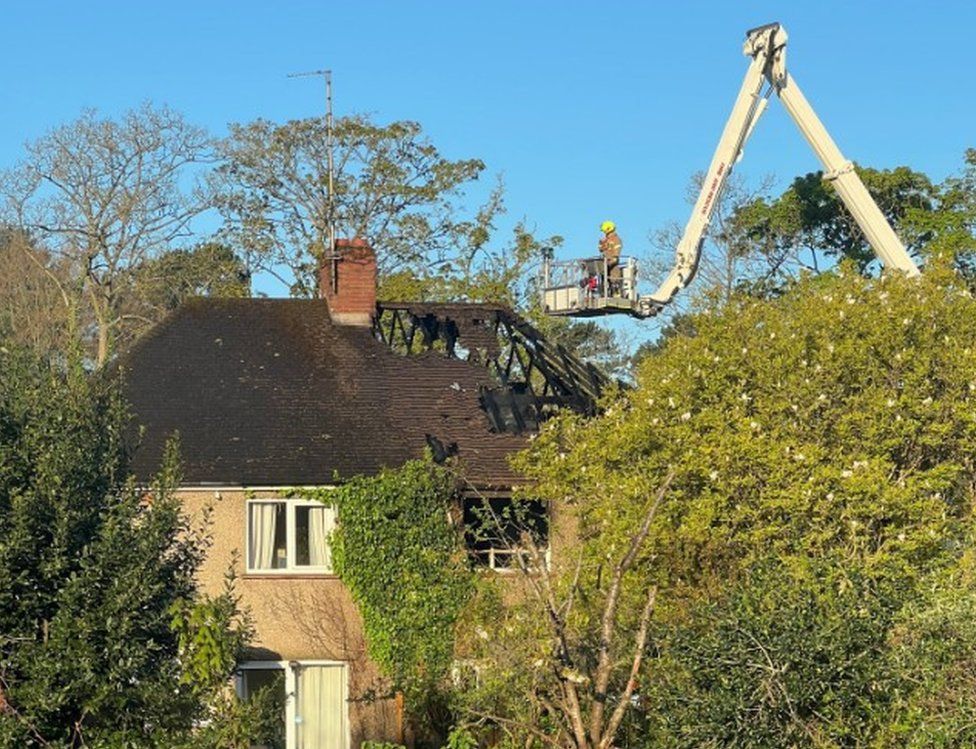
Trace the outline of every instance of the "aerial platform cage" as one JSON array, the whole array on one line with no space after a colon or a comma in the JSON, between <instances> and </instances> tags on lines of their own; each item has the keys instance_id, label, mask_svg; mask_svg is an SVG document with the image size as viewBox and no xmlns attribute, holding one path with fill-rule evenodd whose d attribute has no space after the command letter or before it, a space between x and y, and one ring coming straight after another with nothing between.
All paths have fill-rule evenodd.
<instances>
[{"instance_id":1,"label":"aerial platform cage","mask_svg":"<svg viewBox=\"0 0 976 749\"><path fill-rule=\"evenodd\" d=\"M554 261L551 251L544 254L541 272L541 288L543 312L553 316L590 317L612 314L627 314L637 317L646 317L637 288L638 264L636 259L631 257L621 257L618 266L611 275L606 260L602 257L587 258L563 261Z\"/></svg>"}]
</instances>

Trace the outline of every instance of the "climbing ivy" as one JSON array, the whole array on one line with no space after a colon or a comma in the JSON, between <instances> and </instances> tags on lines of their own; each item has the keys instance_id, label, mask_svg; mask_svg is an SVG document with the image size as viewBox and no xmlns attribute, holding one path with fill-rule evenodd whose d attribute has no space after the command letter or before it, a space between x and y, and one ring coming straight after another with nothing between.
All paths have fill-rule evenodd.
<instances>
[{"instance_id":1,"label":"climbing ivy","mask_svg":"<svg viewBox=\"0 0 976 749\"><path fill-rule=\"evenodd\" d=\"M363 618L369 655L389 679L394 690L403 691L408 711L421 720L442 693L453 662L454 625L472 590L473 576L459 540L459 530L451 520L451 502L455 492L455 479L451 471L424 458L370 477L358 477L333 489L313 490L305 494L337 507L339 521L331 539L336 572L349 588Z\"/></svg>"}]
</instances>

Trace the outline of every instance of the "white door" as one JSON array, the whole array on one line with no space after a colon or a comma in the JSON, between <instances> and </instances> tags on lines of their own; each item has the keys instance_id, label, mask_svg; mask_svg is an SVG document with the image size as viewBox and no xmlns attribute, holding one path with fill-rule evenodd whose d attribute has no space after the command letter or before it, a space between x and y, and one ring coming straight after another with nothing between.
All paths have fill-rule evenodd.
<instances>
[{"instance_id":1,"label":"white door","mask_svg":"<svg viewBox=\"0 0 976 749\"><path fill-rule=\"evenodd\" d=\"M295 670L295 749L347 749L347 707L345 667L341 664L315 665L300 664Z\"/></svg>"}]
</instances>

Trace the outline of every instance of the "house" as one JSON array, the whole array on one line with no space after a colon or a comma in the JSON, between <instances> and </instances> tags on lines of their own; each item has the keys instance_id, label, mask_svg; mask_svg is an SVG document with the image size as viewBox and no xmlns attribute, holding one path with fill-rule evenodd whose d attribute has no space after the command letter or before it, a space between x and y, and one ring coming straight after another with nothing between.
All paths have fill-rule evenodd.
<instances>
[{"instance_id":1,"label":"house","mask_svg":"<svg viewBox=\"0 0 976 749\"><path fill-rule=\"evenodd\" d=\"M181 499L191 517L210 513L213 542L199 575L204 588L216 592L233 565L243 605L251 611L257 637L247 661L240 665L239 689L245 694L273 682L285 701L284 729L287 749L358 747L363 740L398 740L403 727L397 701L383 694L381 676L367 657L360 619L350 595L332 569L327 533L336 521L332 508L288 497L288 488L328 486L349 477L398 466L430 449L436 457L454 456L477 492L503 503L515 478L506 459L555 407L592 411L606 379L561 348L547 343L534 329L503 306L479 304L376 304L376 256L361 240L337 242L337 257L323 264L320 300L198 299L183 306L146 335L121 362L135 421L144 429L133 463L138 477L147 479L158 469L166 440L178 432L183 463ZM504 550L482 542L475 555L481 564L500 568L508 564Z\"/></svg>"}]
</instances>

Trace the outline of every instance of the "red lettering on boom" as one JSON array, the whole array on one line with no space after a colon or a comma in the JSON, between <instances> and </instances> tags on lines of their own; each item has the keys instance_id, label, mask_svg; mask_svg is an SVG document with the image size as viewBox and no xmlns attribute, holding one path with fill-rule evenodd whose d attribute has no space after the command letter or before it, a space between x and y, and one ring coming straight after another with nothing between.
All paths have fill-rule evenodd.
<instances>
[{"instance_id":1,"label":"red lettering on boom","mask_svg":"<svg viewBox=\"0 0 976 749\"><path fill-rule=\"evenodd\" d=\"M716 192L718 183L720 178L724 172L725 164L723 163L719 165L719 166L715 177L712 182L704 204L701 213L704 217L707 214Z\"/></svg>"}]
</instances>

